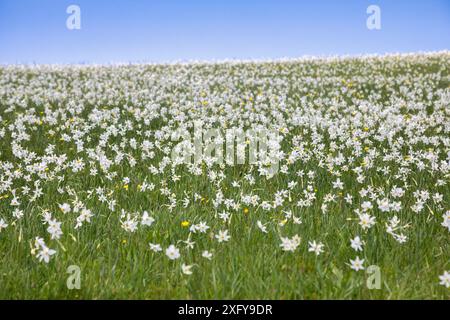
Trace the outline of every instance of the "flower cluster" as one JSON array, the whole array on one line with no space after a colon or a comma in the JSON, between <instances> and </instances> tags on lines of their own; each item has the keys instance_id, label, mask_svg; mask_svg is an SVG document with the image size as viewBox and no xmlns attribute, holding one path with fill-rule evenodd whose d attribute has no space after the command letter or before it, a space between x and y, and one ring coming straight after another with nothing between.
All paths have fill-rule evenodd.
<instances>
[{"instance_id":1,"label":"flower cluster","mask_svg":"<svg viewBox=\"0 0 450 320\"><path fill-rule=\"evenodd\" d=\"M450 111L449 52L374 57L313 59L254 63L232 62L214 64L202 63L162 65L92 66L8 66L0 68L0 242L19 237L30 244L32 256L45 263L53 263L68 242L87 240L86 233L110 239L139 239L146 242L148 253L166 261L183 275L190 275L215 259L225 246L238 246L243 238L254 238L283 256L302 255L340 265L349 272L364 270L365 265L376 264L375 254L366 254L367 250L387 250L413 242L408 250L422 243L420 237L432 232L437 246L445 249L438 259L449 259L447 246L450 227L449 192L450 166ZM197 137L193 134L195 121L202 121L204 129L228 130L265 129L280 134L280 149L270 155L279 165L279 171L269 177L267 161L238 164L217 163L199 149L190 151L202 161L182 162L171 156L181 136L194 141ZM246 148L235 148L237 158L248 157ZM441 283L449 288L449 277L446 271L440 278ZM377 248L381 241L390 245Z\"/></svg>"}]
</instances>

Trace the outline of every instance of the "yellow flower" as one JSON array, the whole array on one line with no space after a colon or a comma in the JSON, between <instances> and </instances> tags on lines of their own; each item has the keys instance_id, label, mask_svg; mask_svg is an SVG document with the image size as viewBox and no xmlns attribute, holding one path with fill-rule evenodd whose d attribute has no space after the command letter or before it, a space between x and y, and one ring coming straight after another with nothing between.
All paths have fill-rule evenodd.
<instances>
[{"instance_id":1,"label":"yellow flower","mask_svg":"<svg viewBox=\"0 0 450 320\"><path fill-rule=\"evenodd\" d=\"M127 185L129 184L125 184L123 187L124 189L128 191L129 186Z\"/></svg>"},{"instance_id":2,"label":"yellow flower","mask_svg":"<svg viewBox=\"0 0 450 320\"><path fill-rule=\"evenodd\" d=\"M248 214L249 213L249 209L248 208L244 208L243 210L244 214Z\"/></svg>"},{"instance_id":3,"label":"yellow flower","mask_svg":"<svg viewBox=\"0 0 450 320\"><path fill-rule=\"evenodd\" d=\"M369 128L368 127L364 127L364 131L367 132L369 131Z\"/></svg>"},{"instance_id":4,"label":"yellow flower","mask_svg":"<svg viewBox=\"0 0 450 320\"><path fill-rule=\"evenodd\" d=\"M370 149L370 148L366 146L364 149L364 151L368 152Z\"/></svg>"},{"instance_id":5,"label":"yellow flower","mask_svg":"<svg viewBox=\"0 0 450 320\"><path fill-rule=\"evenodd\" d=\"M188 227L190 223L188 222L190 221L185 221L187 220L181 222L181 224L182 227Z\"/></svg>"}]
</instances>

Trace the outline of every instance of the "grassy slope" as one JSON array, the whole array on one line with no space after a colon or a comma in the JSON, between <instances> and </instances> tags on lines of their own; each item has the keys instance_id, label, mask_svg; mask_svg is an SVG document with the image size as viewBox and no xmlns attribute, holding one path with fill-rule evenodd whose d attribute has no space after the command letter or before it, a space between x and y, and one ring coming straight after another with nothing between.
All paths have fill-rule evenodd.
<instances>
[{"instance_id":1,"label":"grassy slope","mask_svg":"<svg viewBox=\"0 0 450 320\"><path fill-rule=\"evenodd\" d=\"M139 229L134 235L121 230L118 214L110 212L107 207L92 199L83 202L96 213L91 223L74 232L72 223L63 224L63 234L60 245L52 241L52 247L58 249L58 254L48 265L38 262L30 254L30 240L36 235L47 235L38 213L41 207L57 212L57 204L71 199L57 194L57 182L47 182L44 187L44 196L38 202L25 204L25 218L0 233L0 298L185 298L204 299L215 298L302 299L325 298L423 298L427 299L448 298L448 289L438 284L437 276L449 268L448 233L440 225L441 217L427 212L418 216L405 209L397 215L411 223L414 227L406 244L400 245L386 233L382 218L383 213L375 213L380 222L366 233L357 228L357 222L349 223L348 218L354 219L353 207L346 205L342 198L330 206L328 214L323 215L320 210L321 200L308 209L297 210L294 200L283 208L292 209L302 217L302 225L286 225L281 233L276 223L268 226L268 235L261 233L256 226L256 220L268 219L282 220L281 212L265 212L251 207L249 214L234 214L230 225L231 241L225 245L205 240L212 236L208 233L195 236L196 245L195 252L182 250L183 260L170 261L162 254L153 254L148 247L149 242L169 244L188 237L189 229L180 227L181 220L206 221L215 231L222 228L217 220L210 201L196 202L185 210L179 205L173 214L161 205L165 200L159 193L137 193L135 188L145 179L158 183L157 177L148 177L147 163L131 168L126 165L119 168L121 175L132 179L127 192L115 184L99 177L87 177L87 171L66 176L66 183L76 190L86 190L100 185L117 190L118 207L126 207L128 212L151 210L157 221L150 229ZM279 175L269 182L258 181L254 187L244 183L241 190L230 188L231 181L240 179L249 166L226 168L227 179L223 182L225 197L237 197L242 190L248 192L256 187L261 198L270 200L275 190L286 187L288 181L295 179L299 182L298 191L306 186L298 177ZM345 264L356 255L349 247L349 239L358 234L364 234L367 244L361 257L381 268L382 289L370 290L365 286L366 276L364 272L354 272ZM197 192L207 199L215 198L215 191L205 175L194 177L180 170L181 180L175 184L170 182L175 194L182 196L184 189ZM292 171L315 169L320 178L316 186L318 200L332 190L331 183L336 179L325 170L310 164L296 164ZM282 252L280 246L279 234L300 234L303 243L295 253ZM77 264L82 269L80 290L68 290L66 286L67 266ZM307 240L318 239L325 243L325 253L317 257L307 251ZM373 185L388 189L396 182L388 181L381 173L374 171L368 175ZM358 198L353 176L342 175L347 190ZM53 139L44 134L38 135L33 149L40 150ZM193 276L183 276L180 272L181 262L195 263ZM426 174L416 174L416 186L430 187L432 179ZM214 248L214 260L208 261L199 255L200 250ZM444 200L448 205L449 188L444 186L432 189L444 194ZM2 160L9 160L7 151L10 140L0 142L3 150ZM10 208L5 200L0 200L0 212L5 216ZM403 203L412 204L415 198L409 192ZM60 151L70 154L69 148L63 147ZM75 221L73 216L66 221Z\"/></svg>"}]
</instances>

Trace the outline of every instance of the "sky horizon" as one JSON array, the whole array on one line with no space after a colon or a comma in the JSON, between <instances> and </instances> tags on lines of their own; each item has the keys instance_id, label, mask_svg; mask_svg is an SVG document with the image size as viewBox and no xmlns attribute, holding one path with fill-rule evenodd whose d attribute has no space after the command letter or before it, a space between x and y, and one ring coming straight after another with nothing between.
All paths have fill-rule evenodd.
<instances>
[{"instance_id":1,"label":"sky horizon","mask_svg":"<svg viewBox=\"0 0 450 320\"><path fill-rule=\"evenodd\" d=\"M97 0L57 0L0 0L0 64L58 64L157 63L200 60L207 61L296 58L307 56L353 55L442 51L450 49L450 1L442 0L382 0L378 1L358 0L276 1L272 0L218 1L193 0L189 1ZM367 19L371 16L366 10L371 4L380 7L380 29L368 30ZM70 5L77 5L80 9L80 29L69 29L66 22L73 14L65 12Z\"/></svg>"}]
</instances>

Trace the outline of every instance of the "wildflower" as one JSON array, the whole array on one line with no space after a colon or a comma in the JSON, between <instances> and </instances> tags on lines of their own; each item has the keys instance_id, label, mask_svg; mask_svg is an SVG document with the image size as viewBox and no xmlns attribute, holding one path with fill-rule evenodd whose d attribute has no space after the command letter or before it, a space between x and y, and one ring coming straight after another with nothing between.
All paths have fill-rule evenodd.
<instances>
[{"instance_id":1,"label":"wildflower","mask_svg":"<svg viewBox=\"0 0 450 320\"><path fill-rule=\"evenodd\" d=\"M149 243L150 249L155 252L159 252L162 251L162 248L160 244L157 244Z\"/></svg>"},{"instance_id":2,"label":"wildflower","mask_svg":"<svg viewBox=\"0 0 450 320\"><path fill-rule=\"evenodd\" d=\"M147 211L144 211L142 216L141 219L141 225L151 226L155 220L153 217L149 216Z\"/></svg>"},{"instance_id":3,"label":"wildflower","mask_svg":"<svg viewBox=\"0 0 450 320\"><path fill-rule=\"evenodd\" d=\"M364 259L360 259L358 256L353 260L350 259L350 265L351 269L356 270L354 271L364 270L364 265L363 267L364 261Z\"/></svg>"},{"instance_id":4,"label":"wildflower","mask_svg":"<svg viewBox=\"0 0 450 320\"><path fill-rule=\"evenodd\" d=\"M181 224L182 227L188 227L190 223L188 222L190 221L185 221L187 220L181 222Z\"/></svg>"},{"instance_id":5,"label":"wildflower","mask_svg":"<svg viewBox=\"0 0 450 320\"><path fill-rule=\"evenodd\" d=\"M231 237L232 236L228 235L228 230L222 230L218 232L219 233L215 235L215 237L218 241L219 243L223 242L227 242Z\"/></svg>"},{"instance_id":6,"label":"wildflower","mask_svg":"<svg viewBox=\"0 0 450 320\"><path fill-rule=\"evenodd\" d=\"M207 258L205 259L211 260L212 258L212 253L210 253L210 252L206 250L202 252L202 257Z\"/></svg>"},{"instance_id":7,"label":"wildflower","mask_svg":"<svg viewBox=\"0 0 450 320\"><path fill-rule=\"evenodd\" d=\"M385 199L379 200L377 202L378 204L378 208L383 212L389 212L391 208L390 204L389 203L388 199L384 198Z\"/></svg>"},{"instance_id":8,"label":"wildflower","mask_svg":"<svg viewBox=\"0 0 450 320\"><path fill-rule=\"evenodd\" d=\"M300 244L300 239L297 234L295 236L290 239L290 238L285 237L281 237L282 243L279 245L281 246L283 251L291 251L291 252L295 251Z\"/></svg>"},{"instance_id":9,"label":"wildflower","mask_svg":"<svg viewBox=\"0 0 450 320\"><path fill-rule=\"evenodd\" d=\"M375 217L368 215L370 214L365 213L364 214L360 214L359 219L360 217L360 221L359 223L363 229L370 229L375 223Z\"/></svg>"},{"instance_id":10,"label":"wildflower","mask_svg":"<svg viewBox=\"0 0 450 320\"><path fill-rule=\"evenodd\" d=\"M401 188L394 186L394 187L391 191L391 195L396 198L402 197L404 194L404 190Z\"/></svg>"},{"instance_id":11,"label":"wildflower","mask_svg":"<svg viewBox=\"0 0 450 320\"><path fill-rule=\"evenodd\" d=\"M71 210L71 208L69 204L65 203L61 204L60 203L59 207L62 212L65 213L65 214L70 212Z\"/></svg>"},{"instance_id":12,"label":"wildflower","mask_svg":"<svg viewBox=\"0 0 450 320\"><path fill-rule=\"evenodd\" d=\"M132 232L135 232L137 230L138 222L136 219L136 218L131 217L128 213L127 218L125 221L121 221L121 227L128 232L134 233Z\"/></svg>"},{"instance_id":13,"label":"wildflower","mask_svg":"<svg viewBox=\"0 0 450 320\"><path fill-rule=\"evenodd\" d=\"M439 276L440 282L439 284L445 286L446 288L450 288L450 271L446 271L441 275Z\"/></svg>"},{"instance_id":14,"label":"wildflower","mask_svg":"<svg viewBox=\"0 0 450 320\"><path fill-rule=\"evenodd\" d=\"M364 210L362 211L367 211L373 208L372 203L369 201L364 201L361 206L361 208Z\"/></svg>"},{"instance_id":15,"label":"wildflower","mask_svg":"<svg viewBox=\"0 0 450 320\"><path fill-rule=\"evenodd\" d=\"M56 251L47 247L42 247L42 249L38 252L37 257L40 260L38 261L43 261L46 263L48 263L50 259L50 257L56 253Z\"/></svg>"},{"instance_id":16,"label":"wildflower","mask_svg":"<svg viewBox=\"0 0 450 320\"><path fill-rule=\"evenodd\" d=\"M48 263L52 255L56 254L56 250L51 249L47 247L43 239L39 237L36 237L35 240L34 244L34 248L32 248L32 254L34 255L37 250L38 252L36 256L40 262L45 261L43 262Z\"/></svg>"},{"instance_id":17,"label":"wildflower","mask_svg":"<svg viewBox=\"0 0 450 320\"><path fill-rule=\"evenodd\" d=\"M77 218L76 220L77 222L75 226L75 230L76 229L80 227L81 227L84 221L90 222L90 219L93 215L91 211L91 210L84 208L81 211L81 213Z\"/></svg>"},{"instance_id":18,"label":"wildflower","mask_svg":"<svg viewBox=\"0 0 450 320\"><path fill-rule=\"evenodd\" d=\"M0 233L4 228L8 227L8 225L3 218L0 218Z\"/></svg>"},{"instance_id":19,"label":"wildflower","mask_svg":"<svg viewBox=\"0 0 450 320\"><path fill-rule=\"evenodd\" d=\"M182 264L182 273L186 275L191 275L192 273L192 265L190 265Z\"/></svg>"},{"instance_id":20,"label":"wildflower","mask_svg":"<svg viewBox=\"0 0 450 320\"><path fill-rule=\"evenodd\" d=\"M443 218L443 223L442 221L441 225L448 229L449 233L450 231L450 210L449 210L442 216ZM1 227L0 225L0 229L1 231Z\"/></svg>"},{"instance_id":21,"label":"wildflower","mask_svg":"<svg viewBox=\"0 0 450 320\"><path fill-rule=\"evenodd\" d=\"M334 183L333 181L333 188L342 190L344 186L343 182L340 182L342 181L338 178Z\"/></svg>"},{"instance_id":22,"label":"wildflower","mask_svg":"<svg viewBox=\"0 0 450 320\"><path fill-rule=\"evenodd\" d=\"M169 259L172 260L178 259L180 256L179 248L178 250L174 245L170 245L166 250L165 252Z\"/></svg>"},{"instance_id":23,"label":"wildflower","mask_svg":"<svg viewBox=\"0 0 450 320\"><path fill-rule=\"evenodd\" d=\"M260 220L258 220L257 223L258 228L264 233L267 233L267 229L265 225L264 226Z\"/></svg>"},{"instance_id":24,"label":"wildflower","mask_svg":"<svg viewBox=\"0 0 450 320\"><path fill-rule=\"evenodd\" d=\"M302 222L301 218L294 216L291 218L293 219L293 223L296 224L302 224Z\"/></svg>"},{"instance_id":25,"label":"wildflower","mask_svg":"<svg viewBox=\"0 0 450 320\"><path fill-rule=\"evenodd\" d=\"M323 247L325 246L321 243L316 243L316 241L311 241L313 242L308 242L309 246L308 251L310 252L314 252L317 256L320 255L323 251Z\"/></svg>"},{"instance_id":26,"label":"wildflower","mask_svg":"<svg viewBox=\"0 0 450 320\"><path fill-rule=\"evenodd\" d=\"M187 248L189 249L193 249L195 242L191 241L189 238L183 242L185 243Z\"/></svg>"},{"instance_id":27,"label":"wildflower","mask_svg":"<svg viewBox=\"0 0 450 320\"><path fill-rule=\"evenodd\" d=\"M351 247L356 251L362 251L362 247L364 243L360 238L361 237L357 236L355 238L350 240L351 242Z\"/></svg>"},{"instance_id":28,"label":"wildflower","mask_svg":"<svg viewBox=\"0 0 450 320\"><path fill-rule=\"evenodd\" d=\"M18 209L20 208L15 208L13 212L13 217L15 217L17 219L21 219L24 215L24 214L23 210Z\"/></svg>"},{"instance_id":29,"label":"wildflower","mask_svg":"<svg viewBox=\"0 0 450 320\"><path fill-rule=\"evenodd\" d=\"M209 228L209 226L204 222L200 222L200 223L196 225L196 230L200 232L201 233L205 233Z\"/></svg>"},{"instance_id":30,"label":"wildflower","mask_svg":"<svg viewBox=\"0 0 450 320\"><path fill-rule=\"evenodd\" d=\"M49 226L48 226L47 230L51 235L51 239L59 239L62 234L61 227L61 222L59 222L54 219L49 221L48 222Z\"/></svg>"}]
</instances>

